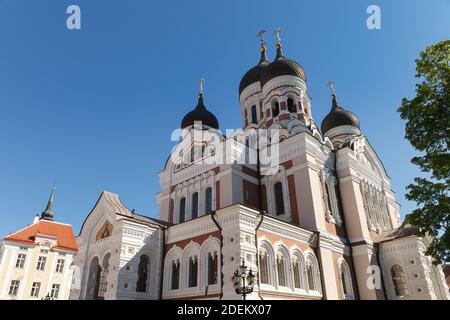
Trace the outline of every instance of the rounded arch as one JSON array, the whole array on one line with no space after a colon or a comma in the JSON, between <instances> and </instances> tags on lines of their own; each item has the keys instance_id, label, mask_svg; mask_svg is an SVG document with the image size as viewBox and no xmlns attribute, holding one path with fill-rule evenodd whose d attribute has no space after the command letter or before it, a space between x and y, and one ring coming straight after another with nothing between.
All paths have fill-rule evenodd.
<instances>
[{"instance_id":1,"label":"rounded arch","mask_svg":"<svg viewBox=\"0 0 450 320\"><path fill-rule=\"evenodd\" d=\"M276 282L275 280L276 278L274 267L275 265L275 252L273 246L268 240L264 239L259 242L258 250L259 268L258 276L262 285L267 285L274 286Z\"/></svg>"},{"instance_id":2,"label":"rounded arch","mask_svg":"<svg viewBox=\"0 0 450 320\"><path fill-rule=\"evenodd\" d=\"M340 257L337 262L338 264L338 271L340 288L344 299L354 299L353 285L352 280L351 274L349 266L343 257Z\"/></svg>"},{"instance_id":3,"label":"rounded arch","mask_svg":"<svg viewBox=\"0 0 450 320\"><path fill-rule=\"evenodd\" d=\"M182 252L181 248L177 246L173 246L167 253L165 257L164 264L164 273L163 288L166 293L170 290L179 290L179 285L175 286L174 281L179 281L179 273L181 264ZM178 274L173 274L176 270Z\"/></svg>"},{"instance_id":4,"label":"rounded arch","mask_svg":"<svg viewBox=\"0 0 450 320\"><path fill-rule=\"evenodd\" d=\"M276 246L275 261L277 273L277 285L284 287L291 287L291 282L290 269L291 263L290 254L288 248L282 243L278 243Z\"/></svg>"},{"instance_id":5,"label":"rounded arch","mask_svg":"<svg viewBox=\"0 0 450 320\"><path fill-rule=\"evenodd\" d=\"M149 255L145 254L142 254L139 258L139 262L137 271L138 275L138 279L136 283L136 292L147 293L148 291L148 282L150 270L150 265L151 261Z\"/></svg>"},{"instance_id":6,"label":"rounded arch","mask_svg":"<svg viewBox=\"0 0 450 320\"><path fill-rule=\"evenodd\" d=\"M182 270L181 274L183 275L181 283L183 288L191 288L198 287L199 283L199 264L201 248L197 242L191 241L183 250L182 258L181 263L181 270Z\"/></svg>"},{"instance_id":7,"label":"rounded arch","mask_svg":"<svg viewBox=\"0 0 450 320\"><path fill-rule=\"evenodd\" d=\"M99 257L96 255L90 260L88 274L87 284L87 288L85 296L85 299L89 300L93 300L98 298L98 292L100 280L100 278L102 270Z\"/></svg>"},{"instance_id":8,"label":"rounded arch","mask_svg":"<svg viewBox=\"0 0 450 320\"><path fill-rule=\"evenodd\" d=\"M307 251L305 254L305 263L306 269L307 283L308 291L310 292L312 291L321 294L322 290L321 285L321 276L317 258L316 258L315 254L311 251Z\"/></svg>"},{"instance_id":9,"label":"rounded arch","mask_svg":"<svg viewBox=\"0 0 450 320\"><path fill-rule=\"evenodd\" d=\"M293 282L294 290L299 290L297 289L306 290L307 288L307 283L305 263L305 259L303 253L297 248L292 248L291 251L292 270L293 274Z\"/></svg>"},{"instance_id":10,"label":"rounded arch","mask_svg":"<svg viewBox=\"0 0 450 320\"><path fill-rule=\"evenodd\" d=\"M219 239L210 236L206 241L202 244L200 252L200 286L203 287L208 286L215 285L219 284L221 280L219 276L219 262L221 254L220 249L220 243Z\"/></svg>"}]
</instances>

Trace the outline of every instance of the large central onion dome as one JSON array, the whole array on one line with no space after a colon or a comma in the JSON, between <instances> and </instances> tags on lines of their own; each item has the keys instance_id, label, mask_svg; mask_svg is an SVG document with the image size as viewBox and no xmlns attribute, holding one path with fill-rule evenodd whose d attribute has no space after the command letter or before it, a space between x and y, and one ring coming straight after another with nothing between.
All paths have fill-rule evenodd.
<instances>
[{"instance_id":1,"label":"large central onion dome","mask_svg":"<svg viewBox=\"0 0 450 320\"><path fill-rule=\"evenodd\" d=\"M332 109L328 114L323 120L321 126L321 130L323 135L325 135L327 131L340 126L352 126L360 129L360 122L354 113L350 112L339 106L337 101L336 96L333 92L332 97Z\"/></svg>"},{"instance_id":2,"label":"large central onion dome","mask_svg":"<svg viewBox=\"0 0 450 320\"><path fill-rule=\"evenodd\" d=\"M262 87L269 81L274 78L280 76L289 75L297 77L301 79L306 82L306 76L305 72L303 68L300 64L293 60L289 59L284 56L282 51L281 44L277 44L277 54L275 60L266 68L264 70L261 75L260 82Z\"/></svg>"},{"instance_id":3,"label":"large central onion dome","mask_svg":"<svg viewBox=\"0 0 450 320\"><path fill-rule=\"evenodd\" d=\"M265 47L261 47L261 57L259 63L248 71L247 72L243 77L240 82L239 87L239 94L241 94L243 90L247 87L252 84L260 81L260 78L263 71L269 64L269 61L266 55L266 49Z\"/></svg>"},{"instance_id":4,"label":"large central onion dome","mask_svg":"<svg viewBox=\"0 0 450 320\"><path fill-rule=\"evenodd\" d=\"M214 114L207 110L204 104L203 99L203 94L200 92L197 105L193 110L186 114L181 123L181 128L184 129L194 125L194 122L200 122L201 120L202 125L208 126L215 129L219 129L219 124L217 119Z\"/></svg>"},{"instance_id":5,"label":"large central onion dome","mask_svg":"<svg viewBox=\"0 0 450 320\"><path fill-rule=\"evenodd\" d=\"M277 43L277 54L275 59L271 64L267 58L265 45L264 46L264 41L261 47L261 57L259 63L248 71L244 75L240 82L239 89L239 94L241 94L247 87L256 82L260 82L261 89L268 81L278 76L289 75L294 76L299 78L306 82L306 75L302 66L295 61L287 58L283 55L281 43Z\"/></svg>"}]
</instances>

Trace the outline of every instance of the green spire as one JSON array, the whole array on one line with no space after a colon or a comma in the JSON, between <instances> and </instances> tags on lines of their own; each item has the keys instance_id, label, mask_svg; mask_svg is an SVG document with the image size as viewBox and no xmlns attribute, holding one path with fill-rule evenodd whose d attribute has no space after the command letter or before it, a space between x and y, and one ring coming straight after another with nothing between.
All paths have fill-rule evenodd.
<instances>
[{"instance_id":1,"label":"green spire","mask_svg":"<svg viewBox=\"0 0 450 320\"><path fill-rule=\"evenodd\" d=\"M53 209L53 203L55 188L55 184L52 188L52 190L48 201L47 206L45 210L41 215L41 219L45 220L49 220L52 221L54 216Z\"/></svg>"}]
</instances>

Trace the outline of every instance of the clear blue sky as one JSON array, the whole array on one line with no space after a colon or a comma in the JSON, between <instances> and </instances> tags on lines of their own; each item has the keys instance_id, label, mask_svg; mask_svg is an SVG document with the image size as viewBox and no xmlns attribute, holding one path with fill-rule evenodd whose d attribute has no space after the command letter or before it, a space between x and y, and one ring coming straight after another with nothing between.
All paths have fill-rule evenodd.
<instances>
[{"instance_id":1,"label":"clear blue sky","mask_svg":"<svg viewBox=\"0 0 450 320\"><path fill-rule=\"evenodd\" d=\"M30 224L34 214L43 212L53 180L58 183L54 206L57 220L73 224L76 233L103 189L118 193L126 205L145 215L155 216L157 212L155 195L159 190L158 175L173 145L169 134L178 127L183 115L195 106L199 79L205 77L205 103L220 121L221 128L237 128L241 125L237 86L243 74L258 61L259 52L256 34L262 27L268 30L269 57L274 57L274 41L270 34L279 25L283 30L281 35L285 54L301 63L307 72L309 92L313 100L313 116L319 124L330 108L329 88L325 85L329 79L335 79L338 98L344 107L355 112L361 121L361 126L383 161L389 173L404 215L415 206L404 199L405 187L419 172L409 161L415 152L404 138L404 125L396 111L403 97L412 97L414 93L415 59L427 45L450 37L450 0L416 1L237 1L208 1L42 0L36 1L0 0L0 237ZM80 5L82 12L82 31L69 31L66 27L66 8L71 4ZM370 3L381 6L382 30L366 29L366 8Z\"/></svg>"}]
</instances>

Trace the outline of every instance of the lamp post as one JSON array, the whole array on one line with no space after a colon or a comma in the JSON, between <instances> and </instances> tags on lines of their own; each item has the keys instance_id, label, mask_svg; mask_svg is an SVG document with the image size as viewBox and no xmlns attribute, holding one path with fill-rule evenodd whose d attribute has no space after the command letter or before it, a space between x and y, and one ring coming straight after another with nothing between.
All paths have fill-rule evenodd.
<instances>
[{"instance_id":1,"label":"lamp post","mask_svg":"<svg viewBox=\"0 0 450 320\"><path fill-rule=\"evenodd\" d=\"M253 292L254 283L256 278L252 270L246 266L243 258L242 263L239 267L235 272L232 278L233 283L234 287L236 293L242 295L244 301L247 295Z\"/></svg>"}]
</instances>

